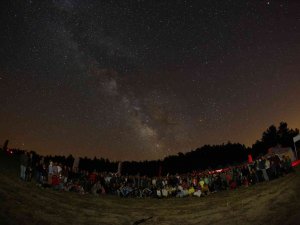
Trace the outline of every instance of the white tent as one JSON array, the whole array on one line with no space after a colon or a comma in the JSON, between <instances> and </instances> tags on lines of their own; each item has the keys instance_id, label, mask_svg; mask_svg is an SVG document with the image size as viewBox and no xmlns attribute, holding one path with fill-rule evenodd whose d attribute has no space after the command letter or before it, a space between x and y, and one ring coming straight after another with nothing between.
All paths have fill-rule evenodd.
<instances>
[{"instance_id":1,"label":"white tent","mask_svg":"<svg viewBox=\"0 0 300 225\"><path fill-rule=\"evenodd\" d=\"M296 135L298 136L293 137L293 139L294 143L300 140L300 134Z\"/></svg>"},{"instance_id":2,"label":"white tent","mask_svg":"<svg viewBox=\"0 0 300 225\"><path fill-rule=\"evenodd\" d=\"M298 155L296 145L295 143L298 141L300 141L300 134L296 135L298 136L293 137L295 151L296 157L296 159L298 159Z\"/></svg>"},{"instance_id":3,"label":"white tent","mask_svg":"<svg viewBox=\"0 0 300 225\"><path fill-rule=\"evenodd\" d=\"M287 147L273 147L268 149L268 155L275 154L279 156L281 159L283 155L288 156L289 156L292 162L296 160L295 154L294 153L292 149L293 148Z\"/></svg>"}]
</instances>

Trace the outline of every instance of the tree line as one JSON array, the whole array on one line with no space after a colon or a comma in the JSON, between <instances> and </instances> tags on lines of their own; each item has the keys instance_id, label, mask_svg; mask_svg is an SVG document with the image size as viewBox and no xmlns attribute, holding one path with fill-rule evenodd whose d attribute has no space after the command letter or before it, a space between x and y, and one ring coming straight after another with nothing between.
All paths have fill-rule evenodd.
<instances>
[{"instance_id":1,"label":"tree line","mask_svg":"<svg viewBox=\"0 0 300 225\"><path fill-rule=\"evenodd\" d=\"M278 127L271 125L267 130L263 132L261 139L256 141L251 147L246 147L245 145L238 143L228 143L220 145L205 145L200 148L184 153L180 152L176 155L171 155L164 158L163 160L127 161L122 162L122 174L134 175L138 174L140 175L155 176L180 173L187 173L195 170L216 169L239 164L246 162L250 153L254 159L260 156L266 154L269 148L279 145L283 147L294 147L293 137L299 134L299 129L290 129L286 122L281 122ZM119 163L108 159L94 157L93 159L85 157L79 159L78 169L85 170L90 172L95 170L99 172L117 172ZM68 156L47 156L43 158L46 163L51 160L72 167L74 162L74 157L70 155ZM3 149L7 146L7 142L5 142ZM35 157L39 156L35 153L33 153Z\"/></svg>"}]
</instances>

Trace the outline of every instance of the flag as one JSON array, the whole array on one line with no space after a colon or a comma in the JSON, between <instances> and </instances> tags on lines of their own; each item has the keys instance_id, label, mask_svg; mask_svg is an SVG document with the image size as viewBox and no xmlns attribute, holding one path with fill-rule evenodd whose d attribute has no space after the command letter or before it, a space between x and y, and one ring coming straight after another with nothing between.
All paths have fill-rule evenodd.
<instances>
[{"instance_id":1,"label":"flag","mask_svg":"<svg viewBox=\"0 0 300 225\"><path fill-rule=\"evenodd\" d=\"M300 140L300 134L296 135L298 136L293 137L293 139L294 143Z\"/></svg>"},{"instance_id":2,"label":"flag","mask_svg":"<svg viewBox=\"0 0 300 225\"><path fill-rule=\"evenodd\" d=\"M250 153L248 156L248 163L252 163L253 161L252 155Z\"/></svg>"}]
</instances>

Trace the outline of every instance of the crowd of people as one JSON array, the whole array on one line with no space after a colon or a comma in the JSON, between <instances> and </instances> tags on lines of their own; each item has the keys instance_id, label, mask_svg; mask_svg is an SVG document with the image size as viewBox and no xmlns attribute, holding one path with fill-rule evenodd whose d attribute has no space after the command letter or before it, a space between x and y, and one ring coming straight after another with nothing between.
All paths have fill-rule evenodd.
<instances>
[{"instance_id":1,"label":"crowd of people","mask_svg":"<svg viewBox=\"0 0 300 225\"><path fill-rule=\"evenodd\" d=\"M274 154L267 157L261 157L251 163L246 163L242 165L216 170L195 171L187 174L176 174L157 177L151 177L135 175L122 175L119 173L99 172L95 171L90 172L69 167L60 163L50 161L46 163L42 157L38 160L33 160L33 155L25 151L21 156L20 179L27 181L35 180L40 187L47 188L51 188L62 191L76 192L80 194L84 194L89 193L95 195L103 195L108 194L123 197L153 197L164 198L168 197L205 196L217 192L231 189L235 189L242 186L249 186L261 182L266 182L280 177L292 171L293 170L291 160L288 155L280 157Z\"/></svg>"}]
</instances>

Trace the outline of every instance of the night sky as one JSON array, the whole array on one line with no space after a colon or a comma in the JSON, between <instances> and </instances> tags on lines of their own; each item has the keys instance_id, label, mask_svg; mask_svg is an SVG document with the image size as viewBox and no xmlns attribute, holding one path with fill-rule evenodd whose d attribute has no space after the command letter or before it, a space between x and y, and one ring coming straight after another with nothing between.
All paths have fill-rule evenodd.
<instances>
[{"instance_id":1,"label":"night sky","mask_svg":"<svg viewBox=\"0 0 300 225\"><path fill-rule=\"evenodd\" d=\"M26 0L1 2L0 66L0 144L9 139L9 147L32 150L42 154L57 154L108 158L112 160L141 160L161 159L167 155L190 151L205 144L221 144L230 141L251 146L270 125L286 121L290 128L300 128L300 1L231 0L165 1L121 1L57 0L49 1Z\"/></svg>"}]
</instances>

